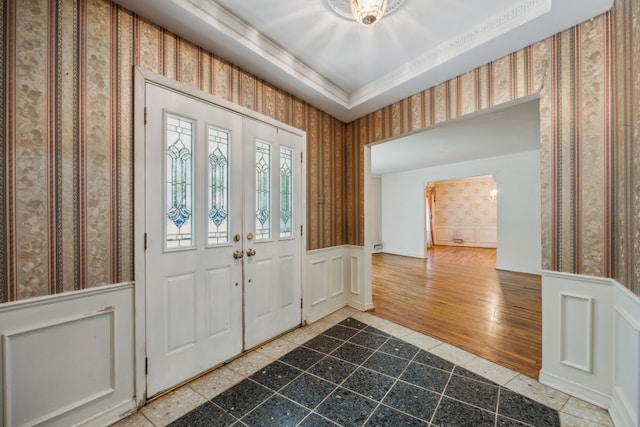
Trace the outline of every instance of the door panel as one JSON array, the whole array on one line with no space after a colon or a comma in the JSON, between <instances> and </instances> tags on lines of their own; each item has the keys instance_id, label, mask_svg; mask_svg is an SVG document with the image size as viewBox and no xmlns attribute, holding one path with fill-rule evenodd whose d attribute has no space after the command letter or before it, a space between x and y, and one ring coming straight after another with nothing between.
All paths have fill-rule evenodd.
<instances>
[{"instance_id":1,"label":"door panel","mask_svg":"<svg viewBox=\"0 0 640 427\"><path fill-rule=\"evenodd\" d=\"M197 99L151 84L146 85L147 124L146 128L145 213L147 244L145 263L146 293L147 356L148 360L147 395L151 396L191 378L299 324L301 320L301 239L299 231L301 220L301 136L246 118Z\"/></svg>"},{"instance_id":2,"label":"door panel","mask_svg":"<svg viewBox=\"0 0 640 427\"><path fill-rule=\"evenodd\" d=\"M245 253L256 253L245 258L245 347L251 348L299 324L301 320L301 272L300 268L301 256L300 233L295 231L300 229L300 196L301 168L300 155L302 142L299 136L253 120L244 119L244 168L245 178L244 211ZM249 232L253 239L248 238Z\"/></svg>"},{"instance_id":3,"label":"door panel","mask_svg":"<svg viewBox=\"0 0 640 427\"><path fill-rule=\"evenodd\" d=\"M147 395L151 396L188 379L242 352L242 260L233 258L234 250L242 251L242 242L233 242L232 235L242 233L242 118L212 105L147 83L146 169L145 192L147 246L146 257L147 356L148 360Z\"/></svg>"},{"instance_id":4,"label":"door panel","mask_svg":"<svg viewBox=\"0 0 640 427\"><path fill-rule=\"evenodd\" d=\"M170 354L177 352L195 344L195 319L193 315L184 315L190 307L194 307L196 299L195 278L194 274L185 274L178 276L165 278L165 299L167 306L167 324L166 329L167 333L166 340L167 347L166 352Z\"/></svg>"}]
</instances>

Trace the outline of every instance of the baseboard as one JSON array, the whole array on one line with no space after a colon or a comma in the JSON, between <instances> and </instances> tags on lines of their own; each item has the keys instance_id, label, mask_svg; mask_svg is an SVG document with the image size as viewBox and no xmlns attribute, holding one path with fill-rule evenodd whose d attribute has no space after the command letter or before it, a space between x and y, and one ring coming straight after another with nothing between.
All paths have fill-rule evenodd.
<instances>
[{"instance_id":1,"label":"baseboard","mask_svg":"<svg viewBox=\"0 0 640 427\"><path fill-rule=\"evenodd\" d=\"M608 395L560 377L556 375L541 370L539 376L539 382L546 385L570 395L605 409L609 409L611 405L611 397Z\"/></svg>"},{"instance_id":2,"label":"baseboard","mask_svg":"<svg viewBox=\"0 0 640 427\"><path fill-rule=\"evenodd\" d=\"M347 305L355 309L363 312L371 310L375 307L374 306L371 302L371 304L363 304L357 301L349 301Z\"/></svg>"},{"instance_id":3,"label":"baseboard","mask_svg":"<svg viewBox=\"0 0 640 427\"><path fill-rule=\"evenodd\" d=\"M611 400L611 405L609 412L614 426L619 427L637 427L638 423L634 421L634 415L629 407L630 403L619 393L617 389L614 389L613 396Z\"/></svg>"}]
</instances>

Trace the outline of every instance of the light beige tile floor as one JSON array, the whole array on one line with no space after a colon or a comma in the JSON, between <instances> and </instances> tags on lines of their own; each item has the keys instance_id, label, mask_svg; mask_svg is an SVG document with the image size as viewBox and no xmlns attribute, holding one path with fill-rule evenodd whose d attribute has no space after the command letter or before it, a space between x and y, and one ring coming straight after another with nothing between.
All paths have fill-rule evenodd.
<instances>
[{"instance_id":1,"label":"light beige tile floor","mask_svg":"<svg viewBox=\"0 0 640 427\"><path fill-rule=\"evenodd\" d=\"M295 330L216 370L211 372L152 402L134 414L116 423L113 427L160 427L165 426L238 383L301 344L330 328L348 317L352 317L437 355L538 402L558 410L563 427L583 426L598 427L609 427L614 426L606 410L567 395L542 384L535 380L432 338L368 313L363 313L347 306L312 324Z\"/></svg>"}]
</instances>

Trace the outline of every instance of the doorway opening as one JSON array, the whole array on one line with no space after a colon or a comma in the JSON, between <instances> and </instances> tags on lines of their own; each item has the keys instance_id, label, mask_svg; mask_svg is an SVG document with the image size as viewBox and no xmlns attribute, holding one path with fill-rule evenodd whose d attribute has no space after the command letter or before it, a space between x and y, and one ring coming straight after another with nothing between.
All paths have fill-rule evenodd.
<instances>
[{"instance_id":1,"label":"doorway opening","mask_svg":"<svg viewBox=\"0 0 640 427\"><path fill-rule=\"evenodd\" d=\"M508 352L517 360L520 354L539 355L541 346L540 316L541 213L539 101L534 97L437 125L396 140L370 146L365 149L365 242L374 253L373 224L380 223L381 254L372 255L372 281L376 282L380 267L390 268L401 283L372 286L374 311L383 318L385 311L399 313L401 318L389 319L432 336L437 332L417 329L421 323L430 327L440 325L443 334L437 338L505 366ZM478 237L478 227L472 232L456 221L446 224L432 222L430 229L427 223L428 189L438 183L469 177L491 177L496 187L486 189L487 200L495 199L495 226L484 228ZM470 241L495 242L497 252L495 263L481 272L473 266L455 263L437 273L428 264L428 233L433 232L432 244L445 240L455 249L474 249L463 245ZM456 288L463 280L467 282L468 290L453 295L450 291L436 306L445 309L439 311L427 305L438 299L431 291ZM521 370L511 363L511 368L536 378L541 358L532 357ZM453 333L462 324L460 318L449 325L444 325L456 316L468 314L468 331ZM527 349L510 345L509 336L520 336ZM530 293L530 306L524 307L520 300L523 289ZM508 330L511 324L527 325L520 333ZM475 321L488 313L492 315L486 323ZM417 306L415 310L401 310L408 302ZM366 190L379 184L379 198L375 199L377 192ZM381 302L382 291L392 297L386 302ZM479 354L489 344L493 354ZM423 297L426 304L420 309L416 302ZM435 204L438 209L439 198L436 189ZM519 318L507 319L514 311ZM469 346L475 342L479 343L478 350ZM367 155L372 169L367 169ZM398 274L406 269L407 275Z\"/></svg>"},{"instance_id":2,"label":"doorway opening","mask_svg":"<svg viewBox=\"0 0 640 427\"><path fill-rule=\"evenodd\" d=\"M426 185L424 193L425 207L425 253L427 257L434 252L435 246L448 247L460 247L491 248L494 259L497 248L498 204L498 192L497 185L492 176L482 176L430 182Z\"/></svg>"}]
</instances>

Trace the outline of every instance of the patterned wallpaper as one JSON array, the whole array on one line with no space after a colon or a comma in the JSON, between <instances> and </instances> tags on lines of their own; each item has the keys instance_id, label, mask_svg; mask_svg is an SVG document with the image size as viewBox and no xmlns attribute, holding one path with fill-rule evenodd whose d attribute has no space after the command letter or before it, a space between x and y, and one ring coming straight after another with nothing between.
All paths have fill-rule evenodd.
<instances>
[{"instance_id":1,"label":"patterned wallpaper","mask_svg":"<svg viewBox=\"0 0 640 427\"><path fill-rule=\"evenodd\" d=\"M613 277L630 288L634 292L640 296L640 42L640 2L636 0L616 0L613 10L613 65L613 135L613 197L612 201L613 211Z\"/></svg>"},{"instance_id":2,"label":"patterned wallpaper","mask_svg":"<svg viewBox=\"0 0 640 427\"><path fill-rule=\"evenodd\" d=\"M301 129L307 131L308 205L307 248L315 249L348 243L344 232L345 172L342 122L163 29L106 0L0 0L3 18L0 22L0 44L4 47L0 65L0 96L3 100L0 113L0 130L6 139L0 150L0 303L133 279L133 65L139 66L213 94Z\"/></svg>"},{"instance_id":3,"label":"patterned wallpaper","mask_svg":"<svg viewBox=\"0 0 640 427\"><path fill-rule=\"evenodd\" d=\"M0 303L133 279L132 66L137 65L275 118L307 132L308 249L364 243L364 146L529 95L540 96L543 268L599 276L613 276L640 296L640 107L640 45L640 1L616 0L613 11L346 124L106 0L1 0L0 43L3 47L0 65L0 131L6 140L0 149Z\"/></svg>"},{"instance_id":4,"label":"patterned wallpaper","mask_svg":"<svg viewBox=\"0 0 640 427\"><path fill-rule=\"evenodd\" d=\"M347 125L347 163L352 167L347 173L347 241L363 245L364 198L363 193L363 147L367 144L381 141L510 101L529 96L539 96L541 131L542 269L609 277L613 274L613 241L619 242L616 251L624 244L628 253L622 252L617 275L623 284L640 295L640 233L639 227L640 197L640 179L632 172L640 169L640 153L638 137L638 83L640 79L638 45L631 40L638 40L640 13L636 0L617 0L614 10L549 38L381 109ZM619 132L626 131L626 139L612 143L612 95L616 93L616 106L627 114L629 123L633 121L636 133L620 124ZM621 39L613 69L623 75L622 68L633 64L625 78L616 85L616 92L612 92L612 32ZM622 171L612 162L611 153L614 146L633 154ZM612 180L614 167L616 180L626 182L616 197L616 211L620 212L614 228L612 218ZM622 274L623 268L632 269L632 273ZM625 85L635 89L627 92ZM634 225L622 222L632 220Z\"/></svg>"},{"instance_id":5,"label":"patterned wallpaper","mask_svg":"<svg viewBox=\"0 0 640 427\"><path fill-rule=\"evenodd\" d=\"M489 177L484 179L440 181L434 184L436 201L433 210L433 220L434 226L497 226L497 202L490 198L490 190L496 190L495 181Z\"/></svg>"}]
</instances>

